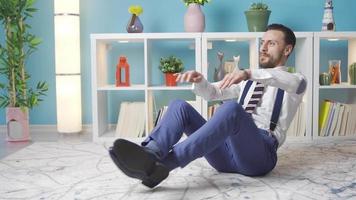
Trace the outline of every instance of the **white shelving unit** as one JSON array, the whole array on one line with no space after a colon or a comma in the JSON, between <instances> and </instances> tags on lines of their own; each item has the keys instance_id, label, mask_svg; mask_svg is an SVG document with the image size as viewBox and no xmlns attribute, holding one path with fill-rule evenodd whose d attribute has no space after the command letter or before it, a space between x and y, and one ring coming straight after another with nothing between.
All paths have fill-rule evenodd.
<instances>
[{"instance_id":1,"label":"white shelving unit","mask_svg":"<svg viewBox=\"0 0 356 200\"><path fill-rule=\"evenodd\" d=\"M214 43L216 42L229 43L234 42L237 46L239 42L248 43L248 57L240 57L240 61L243 60L248 60L250 68L257 68L258 64L259 46L259 42L263 35L263 32L249 32L245 33L237 32L236 33L230 32L224 33L202 33L202 71L205 77L209 76L208 75L208 67L213 68L214 66L209 65L208 51L215 47ZM295 32L296 38L297 38L296 45L294 51L294 61L293 65L296 67L296 71L301 73L305 75L308 81L307 91L305 95L303 100L306 104L306 106L303 114L306 122L305 138L311 139L312 135L312 115L310 115L308 111L312 110L312 74L313 56L312 58L313 50L313 33L309 32ZM208 115L208 102L203 100L202 107L202 114L206 119ZM304 135L304 133L300 133L300 135Z\"/></svg>"},{"instance_id":2,"label":"white shelving unit","mask_svg":"<svg viewBox=\"0 0 356 200\"><path fill-rule=\"evenodd\" d=\"M115 133L116 123L109 119L109 108L111 104L107 101L110 99L110 94L115 94L125 99L127 93L134 92L138 92L142 94L144 103L145 127L145 134L149 133L153 129L154 113L154 105L155 93L163 94L169 98L171 93L191 92L191 84L178 85L177 87L167 87L162 84L157 84L153 78L153 74L162 73L156 70L157 66L152 66L152 61L159 59L155 53L158 42L166 42L183 41L187 44L185 48L194 59L194 69L200 72L206 77L208 77L208 71L214 67L213 65L209 66L209 50L215 47L215 43L234 42L244 42L248 49L248 55L240 59L248 60L250 68L256 68L258 64L258 56L259 42L264 33L243 32L229 33L151 33L129 34L91 34L92 93L93 140L96 142L113 142L116 138ZM306 104L304 112L306 123L305 138L311 139L315 121L317 114L311 115L309 111L313 110L312 86L313 74L313 32L296 32L297 42L293 54L293 64L296 68L296 71L304 74L308 81L307 91L303 100ZM112 83L113 70L109 68L115 68L116 64L110 63L110 56L116 56L116 58L121 55L112 55L112 46L122 46L129 48L131 44L140 50L134 50L134 54L138 54L134 59L141 59L142 67L138 75L143 78L138 81L132 81L130 87L117 87ZM199 97L194 97L193 101L196 109L207 119L208 103ZM129 64L132 59L128 58ZM120 111L110 111L117 113ZM131 76L135 75L130 72Z\"/></svg>"},{"instance_id":3,"label":"white shelving unit","mask_svg":"<svg viewBox=\"0 0 356 200\"><path fill-rule=\"evenodd\" d=\"M330 138L344 138L355 137L356 135L352 136L325 136L323 137L319 136L319 113L322 101L325 99L329 99L346 103L356 103L356 85L350 85L349 77L347 74L347 80L343 79L341 80L341 84L327 85L329 86L321 85L319 83L319 74L322 73L321 68L321 51L325 48L333 48L333 47L322 45L322 42L326 42L330 43L334 42L347 41L347 53L348 51L347 63L341 63L341 68L346 68L346 69L348 73L348 67L351 63L356 62L356 32L314 32L314 76L313 78L314 82L313 113L313 119L315 119L313 125L313 133L314 131L313 139ZM340 51L340 49L332 49L332 51ZM322 92L326 97L321 97ZM349 94L348 98L342 97ZM336 58L325 58L329 60Z\"/></svg>"},{"instance_id":4,"label":"white shelving unit","mask_svg":"<svg viewBox=\"0 0 356 200\"><path fill-rule=\"evenodd\" d=\"M186 46L186 50L194 57L195 70L201 71L201 33L141 33L139 34L91 34L91 41L92 95L92 108L93 140L96 142L112 142L117 138L115 135L116 123L110 122L109 117L108 109L110 105L108 105L109 93L113 93L125 99L125 93L132 92L141 92L144 97L144 101L145 129L145 133L149 133L153 127L154 92L162 92L172 91L170 92L190 91L192 85L186 85L174 87L167 87L163 85L157 85L153 79L152 72L157 66L152 66L153 59L160 60L152 53L157 42L165 43L166 42L183 42L190 44ZM110 64L108 55L113 45L122 45L129 48L131 44L139 46L141 52L143 52L143 58L137 57L134 59L142 59L143 64L140 77L144 79L136 82L131 82L131 86L127 87L117 87L109 81L114 77L110 68L116 68L116 64L114 65ZM194 101L197 109L201 113L201 97L196 97ZM131 71L130 65L130 77L135 76ZM116 54L116 57L121 56Z\"/></svg>"}]
</instances>

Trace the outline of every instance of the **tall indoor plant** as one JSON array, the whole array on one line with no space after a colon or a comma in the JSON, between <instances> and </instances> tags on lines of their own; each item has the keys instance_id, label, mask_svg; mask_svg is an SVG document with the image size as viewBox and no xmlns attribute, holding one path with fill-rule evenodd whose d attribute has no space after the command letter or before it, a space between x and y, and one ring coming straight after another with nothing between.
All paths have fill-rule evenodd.
<instances>
[{"instance_id":1,"label":"tall indoor plant","mask_svg":"<svg viewBox=\"0 0 356 200\"><path fill-rule=\"evenodd\" d=\"M39 102L43 100L39 97L43 96L48 89L47 83L42 81L38 82L36 88L32 89L27 86L27 82L31 76L26 71L25 62L30 55L34 52L41 41L39 38L29 32L31 26L27 23L27 19L31 17L38 10L32 6L36 0L0 0L0 22L2 23L4 32L4 42L0 44L0 74L4 76L4 81L0 83L0 107L6 107L6 117L9 140L28 139L29 134L28 133L28 109L29 109L39 104ZM19 136L21 135L24 137L15 138L11 138L12 134ZM14 133L11 131L20 132L22 133Z\"/></svg>"},{"instance_id":2,"label":"tall indoor plant","mask_svg":"<svg viewBox=\"0 0 356 200\"><path fill-rule=\"evenodd\" d=\"M245 11L245 15L247 20L248 28L249 31L252 32L264 32L268 24L270 13L271 15L271 11L268 9L268 5L267 4L262 2L257 2L259 3L252 3L249 8L249 10Z\"/></svg>"},{"instance_id":3,"label":"tall indoor plant","mask_svg":"<svg viewBox=\"0 0 356 200\"><path fill-rule=\"evenodd\" d=\"M188 8L187 11L184 16L184 27L186 32L203 32L205 28L205 16L201 9L201 6L204 6L204 4L209 2L209 0L183 0L183 1Z\"/></svg>"}]
</instances>

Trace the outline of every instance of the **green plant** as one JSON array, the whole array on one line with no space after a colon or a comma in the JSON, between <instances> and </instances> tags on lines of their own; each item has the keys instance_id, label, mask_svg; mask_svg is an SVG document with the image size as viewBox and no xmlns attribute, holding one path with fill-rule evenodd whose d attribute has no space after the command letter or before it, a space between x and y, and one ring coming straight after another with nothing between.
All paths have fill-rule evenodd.
<instances>
[{"instance_id":1,"label":"green plant","mask_svg":"<svg viewBox=\"0 0 356 200\"><path fill-rule=\"evenodd\" d=\"M184 69L182 60L174 56L170 56L166 58L161 57L160 62L159 69L164 73L178 73L183 71Z\"/></svg>"},{"instance_id":2,"label":"green plant","mask_svg":"<svg viewBox=\"0 0 356 200\"><path fill-rule=\"evenodd\" d=\"M268 6L267 4L262 2L257 2L259 3L252 3L249 8L249 10L256 11L268 10Z\"/></svg>"},{"instance_id":3,"label":"green plant","mask_svg":"<svg viewBox=\"0 0 356 200\"><path fill-rule=\"evenodd\" d=\"M211 1L209 0L183 0L183 1L187 7L189 4L194 4L192 3L198 4L204 6L205 3L209 3Z\"/></svg>"},{"instance_id":4,"label":"green plant","mask_svg":"<svg viewBox=\"0 0 356 200\"><path fill-rule=\"evenodd\" d=\"M0 42L0 74L5 76L6 80L0 84L0 107L12 107L31 108L39 104L42 99L39 97L43 96L48 89L48 86L46 82L38 82L35 89L29 88L27 86L27 82L31 76L25 71L25 60L37 49L36 47L41 43L41 39L30 33L29 30L32 27L25 21L32 16L32 14L38 10L32 6L36 0L0 0L0 21L4 28L5 36L3 45Z\"/></svg>"}]
</instances>

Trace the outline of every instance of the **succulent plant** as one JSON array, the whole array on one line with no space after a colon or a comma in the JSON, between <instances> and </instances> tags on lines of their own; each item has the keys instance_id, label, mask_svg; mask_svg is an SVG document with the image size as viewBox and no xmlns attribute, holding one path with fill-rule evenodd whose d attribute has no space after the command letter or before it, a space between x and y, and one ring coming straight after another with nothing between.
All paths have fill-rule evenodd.
<instances>
[{"instance_id":1,"label":"succulent plant","mask_svg":"<svg viewBox=\"0 0 356 200\"><path fill-rule=\"evenodd\" d=\"M262 10L268 10L268 5L262 2L257 2L259 3L252 3L250 6L249 10L255 10L253 11L257 10L261 11Z\"/></svg>"}]
</instances>

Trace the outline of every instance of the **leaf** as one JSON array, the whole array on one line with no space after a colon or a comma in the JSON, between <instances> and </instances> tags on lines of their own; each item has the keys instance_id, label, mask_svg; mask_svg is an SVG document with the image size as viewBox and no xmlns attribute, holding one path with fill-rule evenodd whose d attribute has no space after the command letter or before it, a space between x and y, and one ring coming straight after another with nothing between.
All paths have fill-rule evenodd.
<instances>
[{"instance_id":1,"label":"leaf","mask_svg":"<svg viewBox=\"0 0 356 200\"><path fill-rule=\"evenodd\" d=\"M33 37L35 38L32 38L30 42L31 44L31 45L35 46L41 43L43 41L39 38L37 37Z\"/></svg>"}]
</instances>

